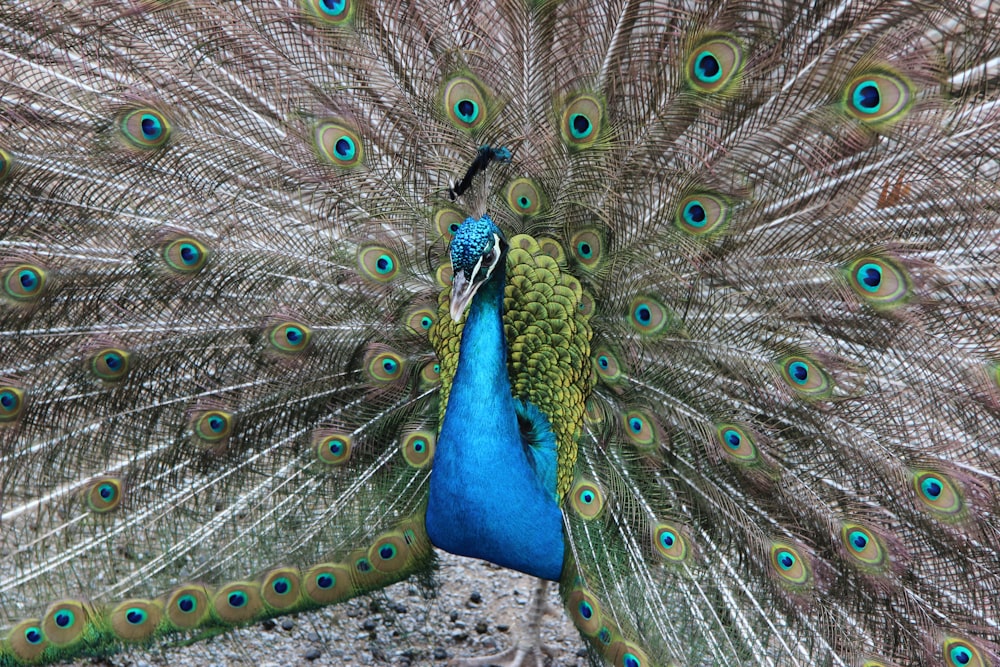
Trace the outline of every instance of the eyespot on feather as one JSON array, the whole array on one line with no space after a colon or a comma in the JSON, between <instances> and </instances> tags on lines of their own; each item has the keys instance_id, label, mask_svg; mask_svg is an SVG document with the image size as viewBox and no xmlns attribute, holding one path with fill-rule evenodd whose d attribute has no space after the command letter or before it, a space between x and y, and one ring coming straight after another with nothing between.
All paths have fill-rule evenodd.
<instances>
[{"instance_id":1,"label":"eyespot on feather","mask_svg":"<svg viewBox=\"0 0 1000 667\"><path fill-rule=\"evenodd\" d=\"M776 542L770 546L770 564L772 572L781 580L798 588L803 588L811 585L811 574L808 562L799 550L792 546L784 543Z\"/></svg>"},{"instance_id":2,"label":"eyespot on feather","mask_svg":"<svg viewBox=\"0 0 1000 667\"><path fill-rule=\"evenodd\" d=\"M646 654L638 645L630 641L620 640L612 643L605 651L605 656L609 658L615 667L648 667L652 664Z\"/></svg>"},{"instance_id":3,"label":"eyespot on feather","mask_svg":"<svg viewBox=\"0 0 1000 667\"><path fill-rule=\"evenodd\" d=\"M40 267L32 264L18 264L7 269L3 275L4 294L8 299L16 304L31 303L36 301L43 295L47 276L46 272Z\"/></svg>"},{"instance_id":4,"label":"eyespot on feather","mask_svg":"<svg viewBox=\"0 0 1000 667\"><path fill-rule=\"evenodd\" d=\"M267 331L267 340L273 350L286 355L296 355L304 352L309 345L311 338L311 329L302 323L291 321L285 321L269 327Z\"/></svg>"},{"instance_id":5,"label":"eyespot on feather","mask_svg":"<svg viewBox=\"0 0 1000 667\"><path fill-rule=\"evenodd\" d=\"M528 217L538 214L544 206L543 197L541 191L533 180L526 178L519 178L510 182L505 192L506 201L511 210L516 214Z\"/></svg>"},{"instance_id":6,"label":"eyespot on feather","mask_svg":"<svg viewBox=\"0 0 1000 667\"><path fill-rule=\"evenodd\" d=\"M344 27L352 22L356 9L356 0L301 0L302 8L313 21L320 25L335 27Z\"/></svg>"},{"instance_id":7,"label":"eyespot on feather","mask_svg":"<svg viewBox=\"0 0 1000 667\"><path fill-rule=\"evenodd\" d=\"M912 106L914 95L913 86L897 72L886 68L871 70L857 74L849 79L845 86L841 104L847 114L870 127L877 128L891 124L903 118Z\"/></svg>"},{"instance_id":8,"label":"eyespot on feather","mask_svg":"<svg viewBox=\"0 0 1000 667\"><path fill-rule=\"evenodd\" d=\"M685 533L678 527L671 523L663 522L652 526L652 545L655 553L668 562L677 563L687 561L691 554L689 541Z\"/></svg>"},{"instance_id":9,"label":"eyespot on feather","mask_svg":"<svg viewBox=\"0 0 1000 667\"><path fill-rule=\"evenodd\" d=\"M312 567L303 575L303 589L306 596L315 603L324 605L345 600L353 596L355 591L352 581L350 569L345 565L337 563L322 563Z\"/></svg>"},{"instance_id":10,"label":"eyespot on feather","mask_svg":"<svg viewBox=\"0 0 1000 667\"><path fill-rule=\"evenodd\" d=\"M405 321L408 328L416 333L426 335L434 324L437 316L437 312L425 306L413 311L408 314Z\"/></svg>"},{"instance_id":11,"label":"eyespot on feather","mask_svg":"<svg viewBox=\"0 0 1000 667\"><path fill-rule=\"evenodd\" d=\"M732 36L721 34L705 35L690 51L685 62L685 77L689 86L696 92L706 94L716 94L728 92L739 79L743 69L744 57L741 45Z\"/></svg>"},{"instance_id":12,"label":"eyespot on feather","mask_svg":"<svg viewBox=\"0 0 1000 667\"><path fill-rule=\"evenodd\" d=\"M364 276L376 282L385 283L393 279L399 273L399 261L397 255L391 250L382 246L367 246L360 250L358 256L358 267Z\"/></svg>"},{"instance_id":13,"label":"eyespot on feather","mask_svg":"<svg viewBox=\"0 0 1000 667\"><path fill-rule=\"evenodd\" d=\"M592 95L582 94L570 100L563 112L560 125L561 136L565 144L572 149L579 150L593 146L600 136L603 119L603 105L600 99Z\"/></svg>"},{"instance_id":14,"label":"eyespot on feather","mask_svg":"<svg viewBox=\"0 0 1000 667\"><path fill-rule=\"evenodd\" d=\"M912 284L907 274L900 265L885 258L872 256L858 259L847 265L843 270L851 287L857 295L874 308L881 310L888 310L905 304L912 295Z\"/></svg>"},{"instance_id":15,"label":"eyespot on feather","mask_svg":"<svg viewBox=\"0 0 1000 667\"><path fill-rule=\"evenodd\" d=\"M118 639L128 642L139 642L150 638L157 632L163 620L163 609L158 601L152 600L135 599L122 601L109 614L109 622L113 632Z\"/></svg>"},{"instance_id":16,"label":"eyespot on feather","mask_svg":"<svg viewBox=\"0 0 1000 667\"><path fill-rule=\"evenodd\" d=\"M336 467L344 465L350 460L352 445L351 435L339 433L329 433L321 430L312 435L313 446L319 461L326 465Z\"/></svg>"},{"instance_id":17,"label":"eyespot on feather","mask_svg":"<svg viewBox=\"0 0 1000 667\"><path fill-rule=\"evenodd\" d=\"M265 574L261 583L261 595L265 604L273 610L280 611L293 608L299 603L301 591L301 576L297 569L289 567L283 567L274 569Z\"/></svg>"},{"instance_id":18,"label":"eyespot on feather","mask_svg":"<svg viewBox=\"0 0 1000 667\"><path fill-rule=\"evenodd\" d=\"M624 430L632 444L641 450L652 450L658 445L658 435L656 426L652 418L645 412L638 410L631 410L624 414L622 418Z\"/></svg>"},{"instance_id":19,"label":"eyespot on feather","mask_svg":"<svg viewBox=\"0 0 1000 667\"><path fill-rule=\"evenodd\" d=\"M421 388L425 389L437 385L440 381L441 366L438 361L434 360L425 363L420 372L419 376Z\"/></svg>"},{"instance_id":20,"label":"eyespot on feather","mask_svg":"<svg viewBox=\"0 0 1000 667\"><path fill-rule=\"evenodd\" d=\"M395 382L404 376L404 359L397 353L387 350L371 350L366 356L364 366L368 379L377 384L386 384Z\"/></svg>"},{"instance_id":21,"label":"eyespot on feather","mask_svg":"<svg viewBox=\"0 0 1000 667\"><path fill-rule=\"evenodd\" d=\"M742 464L752 464L759 462L759 452L756 446L755 439L752 433L740 425L729 423L723 423L716 426L716 435L720 446L720 450L727 459Z\"/></svg>"},{"instance_id":22,"label":"eyespot on feather","mask_svg":"<svg viewBox=\"0 0 1000 667\"><path fill-rule=\"evenodd\" d=\"M783 360L779 367L783 378L790 388L803 398L814 399L825 399L831 397L833 390L833 385L832 381L825 371L813 360L802 355L791 355Z\"/></svg>"},{"instance_id":23,"label":"eyespot on feather","mask_svg":"<svg viewBox=\"0 0 1000 667\"><path fill-rule=\"evenodd\" d=\"M889 557L882 539L875 532L864 526L856 523L844 523L841 528L841 539L844 553L846 553L850 562L864 571L875 573L880 573L886 571L889 565Z\"/></svg>"},{"instance_id":24,"label":"eyespot on feather","mask_svg":"<svg viewBox=\"0 0 1000 667\"><path fill-rule=\"evenodd\" d=\"M167 597L164 605L167 622L175 628L181 630L186 630L198 627L210 615L209 593L204 587L196 584L186 584L174 590Z\"/></svg>"},{"instance_id":25,"label":"eyespot on feather","mask_svg":"<svg viewBox=\"0 0 1000 667\"><path fill-rule=\"evenodd\" d=\"M232 582L221 587L212 598L212 609L216 617L221 621L227 624L241 624L257 618L263 610L263 601L261 595L260 585L255 582Z\"/></svg>"},{"instance_id":26,"label":"eyespot on feather","mask_svg":"<svg viewBox=\"0 0 1000 667\"><path fill-rule=\"evenodd\" d=\"M710 238L725 228L730 218L731 208L729 202L720 196L708 193L697 193L686 196L679 202L675 216L675 226L681 231L688 235L696 237Z\"/></svg>"},{"instance_id":27,"label":"eyespot on feather","mask_svg":"<svg viewBox=\"0 0 1000 667\"><path fill-rule=\"evenodd\" d=\"M989 667L989 663L984 657L978 647L968 640L954 636L949 636L942 641L942 651L946 667Z\"/></svg>"},{"instance_id":28,"label":"eyespot on feather","mask_svg":"<svg viewBox=\"0 0 1000 667\"><path fill-rule=\"evenodd\" d=\"M368 560L377 571L385 573L394 573L399 572L412 563L412 557L411 548L402 531L394 530L383 534L376 538L368 551Z\"/></svg>"},{"instance_id":29,"label":"eyespot on feather","mask_svg":"<svg viewBox=\"0 0 1000 667\"><path fill-rule=\"evenodd\" d=\"M674 313L665 306L657 299L650 295L639 295L632 300L629 307L628 321L634 331L645 337L655 338L678 326L678 321Z\"/></svg>"},{"instance_id":30,"label":"eyespot on feather","mask_svg":"<svg viewBox=\"0 0 1000 667\"><path fill-rule=\"evenodd\" d=\"M403 438L400 446L403 458L410 467L418 469L425 467L431 463L433 459L435 446L435 436L429 431L420 430L408 433Z\"/></svg>"},{"instance_id":31,"label":"eyespot on feather","mask_svg":"<svg viewBox=\"0 0 1000 667\"><path fill-rule=\"evenodd\" d=\"M584 479L580 479L573 486L569 494L571 506L580 517L585 520L592 520L600 515L604 506L604 497L600 489L594 482Z\"/></svg>"},{"instance_id":32,"label":"eyespot on feather","mask_svg":"<svg viewBox=\"0 0 1000 667\"><path fill-rule=\"evenodd\" d=\"M0 182L2 182L10 173L13 167L14 159L10 153L2 148L0 148Z\"/></svg>"},{"instance_id":33,"label":"eyespot on feather","mask_svg":"<svg viewBox=\"0 0 1000 667\"><path fill-rule=\"evenodd\" d=\"M602 627L603 623L600 604L594 596L588 591L577 587L568 594L566 601L566 607L574 624L583 635L590 637L596 636Z\"/></svg>"},{"instance_id":34,"label":"eyespot on feather","mask_svg":"<svg viewBox=\"0 0 1000 667\"><path fill-rule=\"evenodd\" d=\"M220 410L207 410L195 414L192 424L195 440L200 445L213 447L224 443L232 433L233 421L233 414Z\"/></svg>"},{"instance_id":35,"label":"eyespot on feather","mask_svg":"<svg viewBox=\"0 0 1000 667\"><path fill-rule=\"evenodd\" d=\"M87 507L93 512L101 514L113 511L120 507L123 497L123 485L121 479L114 477L100 477L86 486L83 492Z\"/></svg>"},{"instance_id":36,"label":"eyespot on feather","mask_svg":"<svg viewBox=\"0 0 1000 667\"><path fill-rule=\"evenodd\" d=\"M9 384L0 384L0 426L14 424L20 417L23 411L25 403L24 392L22 388Z\"/></svg>"},{"instance_id":37,"label":"eyespot on feather","mask_svg":"<svg viewBox=\"0 0 1000 667\"><path fill-rule=\"evenodd\" d=\"M39 660L49 646L49 642L42 629L42 623L40 619L31 618L23 620L13 626L7 635L7 643L16 658L26 663L32 663Z\"/></svg>"},{"instance_id":38,"label":"eyespot on feather","mask_svg":"<svg viewBox=\"0 0 1000 667\"><path fill-rule=\"evenodd\" d=\"M466 217L453 208L443 208L434 213L434 225L437 232L446 240L450 242Z\"/></svg>"},{"instance_id":39,"label":"eyespot on feather","mask_svg":"<svg viewBox=\"0 0 1000 667\"><path fill-rule=\"evenodd\" d=\"M67 647L76 643L82 639L90 623L91 612L87 605L80 600L59 600L48 607L41 621L42 633L55 647Z\"/></svg>"},{"instance_id":40,"label":"eyespot on feather","mask_svg":"<svg viewBox=\"0 0 1000 667\"><path fill-rule=\"evenodd\" d=\"M166 145L171 135L171 125L165 116L155 109L147 107L129 111L119 119L119 130L127 145L140 150L148 151L157 149Z\"/></svg>"},{"instance_id":41,"label":"eyespot on feather","mask_svg":"<svg viewBox=\"0 0 1000 667\"><path fill-rule=\"evenodd\" d=\"M181 277L187 277L199 273L206 265L210 254L208 248L194 237L184 236L175 238L167 242L161 247L160 255L170 272Z\"/></svg>"},{"instance_id":42,"label":"eyespot on feather","mask_svg":"<svg viewBox=\"0 0 1000 667\"><path fill-rule=\"evenodd\" d=\"M579 231L571 236L569 243L572 255L582 269L589 272L596 270L600 267L604 258L604 243L602 235L594 228L587 228Z\"/></svg>"},{"instance_id":43,"label":"eyespot on feather","mask_svg":"<svg viewBox=\"0 0 1000 667\"><path fill-rule=\"evenodd\" d=\"M314 141L320 158L327 163L342 168L348 169L357 167L362 164L364 156L364 148L360 137L357 132L341 122L332 119L319 123L314 131Z\"/></svg>"},{"instance_id":44,"label":"eyespot on feather","mask_svg":"<svg viewBox=\"0 0 1000 667\"><path fill-rule=\"evenodd\" d=\"M918 507L923 510L943 520L956 520L964 516L966 509L964 497L959 486L947 476L937 471L915 471L912 476L912 483Z\"/></svg>"},{"instance_id":45,"label":"eyespot on feather","mask_svg":"<svg viewBox=\"0 0 1000 667\"><path fill-rule=\"evenodd\" d=\"M606 347L600 347L595 350L592 362L594 370L600 380L606 384L610 385L614 385L618 383L622 380L623 376L621 364L617 356Z\"/></svg>"},{"instance_id":46,"label":"eyespot on feather","mask_svg":"<svg viewBox=\"0 0 1000 667\"><path fill-rule=\"evenodd\" d=\"M109 347L98 350L90 355L87 362L87 366L92 375L106 384L113 384L123 380L130 370L131 360L131 354L126 349Z\"/></svg>"},{"instance_id":47,"label":"eyespot on feather","mask_svg":"<svg viewBox=\"0 0 1000 667\"><path fill-rule=\"evenodd\" d=\"M485 97L482 86L470 76L456 76L447 81L443 89L442 102L445 114L451 123L459 129L467 131L474 131L482 128L488 117L488 111Z\"/></svg>"}]
</instances>

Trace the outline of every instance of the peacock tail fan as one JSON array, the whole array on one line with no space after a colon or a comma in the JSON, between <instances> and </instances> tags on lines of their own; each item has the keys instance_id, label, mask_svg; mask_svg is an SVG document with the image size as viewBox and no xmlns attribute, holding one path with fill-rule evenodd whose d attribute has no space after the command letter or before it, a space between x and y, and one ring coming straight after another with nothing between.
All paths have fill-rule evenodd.
<instances>
[{"instance_id":1,"label":"peacock tail fan","mask_svg":"<svg viewBox=\"0 0 1000 667\"><path fill-rule=\"evenodd\" d=\"M0 624L0 665L20 667L205 636L286 614L333 604L436 570L429 490L451 395L475 396L456 369L503 351L514 432L561 529L542 535L557 563L561 597L596 666L815 665L826 667L1000 667L1000 7L992 2L602 0L399 0L100 0L96 2L8 0L0 6ZM453 318L451 242L467 222L495 223L500 284L499 345L462 347L464 319ZM483 435L452 418L447 446ZM491 529L518 518L500 510L477 517ZM517 473L486 459L486 478Z\"/></svg>"}]
</instances>

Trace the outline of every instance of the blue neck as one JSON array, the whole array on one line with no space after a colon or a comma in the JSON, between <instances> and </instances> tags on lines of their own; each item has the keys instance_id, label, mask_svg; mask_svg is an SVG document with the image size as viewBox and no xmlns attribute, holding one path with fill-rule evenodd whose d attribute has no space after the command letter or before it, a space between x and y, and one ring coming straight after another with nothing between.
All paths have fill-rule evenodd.
<instances>
[{"instance_id":1,"label":"blue neck","mask_svg":"<svg viewBox=\"0 0 1000 667\"><path fill-rule=\"evenodd\" d=\"M561 511L555 500L554 476L536 469L535 456L551 458L554 466L555 443L551 441L534 453L522 441L508 375L506 344L502 320L506 257L502 257L493 276L482 286L471 303L462 335L458 364L435 451L426 519L427 531L434 545L456 554L480 558L545 579L559 580L564 550Z\"/></svg>"}]
</instances>

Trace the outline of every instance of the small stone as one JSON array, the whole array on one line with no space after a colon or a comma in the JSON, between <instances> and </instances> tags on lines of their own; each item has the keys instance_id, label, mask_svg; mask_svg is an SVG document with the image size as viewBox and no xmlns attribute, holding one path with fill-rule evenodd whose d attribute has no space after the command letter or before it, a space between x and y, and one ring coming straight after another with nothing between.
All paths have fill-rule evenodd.
<instances>
[{"instance_id":1,"label":"small stone","mask_svg":"<svg viewBox=\"0 0 1000 667\"><path fill-rule=\"evenodd\" d=\"M273 630L276 626L276 622L272 619L266 619L261 622L262 628L266 631Z\"/></svg>"},{"instance_id":2,"label":"small stone","mask_svg":"<svg viewBox=\"0 0 1000 667\"><path fill-rule=\"evenodd\" d=\"M480 634L484 634L488 632L488 626L486 622L480 621L476 623L475 628L476 632Z\"/></svg>"},{"instance_id":3,"label":"small stone","mask_svg":"<svg viewBox=\"0 0 1000 667\"><path fill-rule=\"evenodd\" d=\"M377 626L375 621L370 618L366 618L362 624L362 628L369 631L374 631Z\"/></svg>"},{"instance_id":4,"label":"small stone","mask_svg":"<svg viewBox=\"0 0 1000 667\"><path fill-rule=\"evenodd\" d=\"M456 611L451 611L449 615L449 617L452 622L456 622L457 621L459 617L459 613Z\"/></svg>"},{"instance_id":5,"label":"small stone","mask_svg":"<svg viewBox=\"0 0 1000 667\"><path fill-rule=\"evenodd\" d=\"M321 657L322 653L318 648L311 648L302 655L305 660L313 661Z\"/></svg>"},{"instance_id":6,"label":"small stone","mask_svg":"<svg viewBox=\"0 0 1000 667\"><path fill-rule=\"evenodd\" d=\"M306 637L308 641L317 642L321 641L319 634L313 631L308 633Z\"/></svg>"},{"instance_id":7,"label":"small stone","mask_svg":"<svg viewBox=\"0 0 1000 667\"><path fill-rule=\"evenodd\" d=\"M438 647L433 650L433 656L435 660L444 660L449 657L447 652L444 648Z\"/></svg>"},{"instance_id":8,"label":"small stone","mask_svg":"<svg viewBox=\"0 0 1000 667\"><path fill-rule=\"evenodd\" d=\"M290 619L284 619L281 624L282 629L286 631L291 631L295 626L294 622Z\"/></svg>"},{"instance_id":9,"label":"small stone","mask_svg":"<svg viewBox=\"0 0 1000 667\"><path fill-rule=\"evenodd\" d=\"M465 642L468 638L468 634L465 632L459 632L452 635L452 640L456 642Z\"/></svg>"},{"instance_id":10,"label":"small stone","mask_svg":"<svg viewBox=\"0 0 1000 667\"><path fill-rule=\"evenodd\" d=\"M482 602L482 597L480 591L473 591L470 596L469 600L474 603L478 604Z\"/></svg>"},{"instance_id":11,"label":"small stone","mask_svg":"<svg viewBox=\"0 0 1000 667\"><path fill-rule=\"evenodd\" d=\"M497 631L501 632L506 633L510 630L510 626L507 624L497 624L496 627Z\"/></svg>"}]
</instances>

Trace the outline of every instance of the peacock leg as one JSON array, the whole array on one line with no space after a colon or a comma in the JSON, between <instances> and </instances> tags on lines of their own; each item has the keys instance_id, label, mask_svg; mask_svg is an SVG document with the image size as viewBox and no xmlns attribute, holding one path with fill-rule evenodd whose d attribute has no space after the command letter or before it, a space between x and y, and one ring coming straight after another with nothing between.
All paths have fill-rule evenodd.
<instances>
[{"instance_id":1,"label":"peacock leg","mask_svg":"<svg viewBox=\"0 0 1000 667\"><path fill-rule=\"evenodd\" d=\"M545 663L543 654L554 658L553 649L542 645L540 633L541 629L541 620L548 607L547 597L548 593L548 581L538 578L531 602L526 626L516 644L505 651L489 656L477 658L457 658L449 662L450 667L542 667Z\"/></svg>"}]
</instances>

